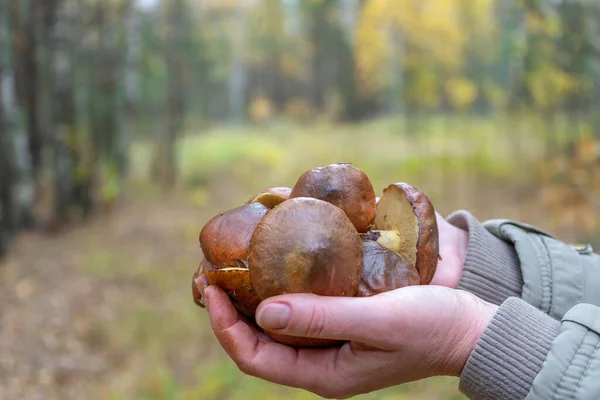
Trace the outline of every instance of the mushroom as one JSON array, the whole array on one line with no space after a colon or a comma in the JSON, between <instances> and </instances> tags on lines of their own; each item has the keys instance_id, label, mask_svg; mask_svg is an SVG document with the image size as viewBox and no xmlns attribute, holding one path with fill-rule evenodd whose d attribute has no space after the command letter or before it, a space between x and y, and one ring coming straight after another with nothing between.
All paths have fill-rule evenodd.
<instances>
[{"instance_id":1,"label":"mushroom","mask_svg":"<svg viewBox=\"0 0 600 400\"><path fill-rule=\"evenodd\" d=\"M255 312L261 300L257 297L255 292L250 283L250 276L248 268L233 267L229 267L206 272L206 277L209 284L218 286L228 294L235 308L247 317L254 317Z\"/></svg>"},{"instance_id":2,"label":"mushroom","mask_svg":"<svg viewBox=\"0 0 600 400\"><path fill-rule=\"evenodd\" d=\"M292 189L287 187L273 187L275 188L270 188L263 192L251 197L247 202L248 203L256 202L260 203L264 205L268 208L273 208L289 198Z\"/></svg>"},{"instance_id":3,"label":"mushroom","mask_svg":"<svg viewBox=\"0 0 600 400\"><path fill-rule=\"evenodd\" d=\"M325 296L354 296L358 289L362 271L362 242L359 234L342 210L324 201L316 199L299 197L291 199L281 204L261 220L252 236L248 264L252 286L260 300L286 293L312 293ZM295 338L287 341L285 336L276 336L277 340L292 345L304 347L331 344L314 339L306 341L302 338Z\"/></svg>"},{"instance_id":4,"label":"mushroom","mask_svg":"<svg viewBox=\"0 0 600 400\"><path fill-rule=\"evenodd\" d=\"M377 205L377 213L374 223L375 230L362 235L364 239L373 240L385 247L401 255L406 261L415 266L419 274L421 284L429 284L433 278L437 266L439 251L438 230L435 211L430 201L419 189L405 183L395 183L387 187Z\"/></svg>"},{"instance_id":5,"label":"mushroom","mask_svg":"<svg viewBox=\"0 0 600 400\"><path fill-rule=\"evenodd\" d=\"M248 256L250 241L255 228L262 218L271 210L259 202L253 202L219 214L207 222L201 231L199 238L200 243L205 257L208 262L218 268L233 267L238 267L244 264Z\"/></svg>"},{"instance_id":6,"label":"mushroom","mask_svg":"<svg viewBox=\"0 0 600 400\"><path fill-rule=\"evenodd\" d=\"M353 296L357 290L362 267L362 244L360 236L350 221L340 209L326 202L317 199L300 197L288 200L266 215L257 226L252 237L248 262L252 284L261 299L286 293L311 293L327 296Z\"/></svg>"},{"instance_id":7,"label":"mushroom","mask_svg":"<svg viewBox=\"0 0 600 400\"><path fill-rule=\"evenodd\" d=\"M372 185L366 174L359 169L347 163L340 163L313 169L304 173L298 180L291 192L290 198L303 197L309 197L319 199L335 205L344 211L357 230L362 233L367 232L372 224L376 214L375 201L375 193Z\"/></svg>"},{"instance_id":8,"label":"mushroom","mask_svg":"<svg viewBox=\"0 0 600 400\"><path fill-rule=\"evenodd\" d=\"M436 269L438 257L438 231L435 212L427 197L416 188L404 183L392 184L385 189L381 198L376 198L370 181L363 172L349 164L334 164L311 170L302 175L293 189L282 187L271 188L250 198L246 204L213 217L202 229L199 240L205 256L194 275L192 287L194 301L202 307L198 278L204 274L210 284L218 285L228 294L237 310L252 319L259 303L266 298L287 293L312 293L325 296L370 296L407 286L430 283ZM276 341L296 347L320 347L337 345L340 341L296 337L265 331Z\"/></svg>"},{"instance_id":9,"label":"mushroom","mask_svg":"<svg viewBox=\"0 0 600 400\"><path fill-rule=\"evenodd\" d=\"M396 252L388 249L374 241L368 240L363 240L363 267L361 280L356 297L366 297L408 286L418 285L420 281L419 275L413 264L409 262Z\"/></svg>"}]
</instances>

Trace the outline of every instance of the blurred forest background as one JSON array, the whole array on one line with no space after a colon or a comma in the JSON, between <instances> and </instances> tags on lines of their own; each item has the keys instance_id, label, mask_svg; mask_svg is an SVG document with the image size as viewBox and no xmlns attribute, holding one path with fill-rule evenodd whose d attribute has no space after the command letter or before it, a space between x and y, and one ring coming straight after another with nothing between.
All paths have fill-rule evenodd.
<instances>
[{"instance_id":1,"label":"blurred forest background","mask_svg":"<svg viewBox=\"0 0 600 400\"><path fill-rule=\"evenodd\" d=\"M220 349L207 324L205 313L193 306L189 283L201 255L196 236L206 220L221 210L238 205L254 193L271 186L292 186L301 172L317 166L345 160L368 172L377 191L393 181L409 181L427 193L442 215L464 207L481 219L507 217L531 222L570 242L600 243L600 3L589 0L0 0L0 313L0 398L203 399L307 399L315 396L242 376ZM436 378L367 395L363 399L459 399L456 380Z\"/></svg>"}]
</instances>

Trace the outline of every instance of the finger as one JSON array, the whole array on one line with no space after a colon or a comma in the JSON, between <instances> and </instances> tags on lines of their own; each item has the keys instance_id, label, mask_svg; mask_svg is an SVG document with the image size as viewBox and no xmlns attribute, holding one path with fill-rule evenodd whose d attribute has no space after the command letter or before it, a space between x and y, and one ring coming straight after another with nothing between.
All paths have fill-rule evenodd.
<instances>
[{"instance_id":1,"label":"finger","mask_svg":"<svg viewBox=\"0 0 600 400\"><path fill-rule=\"evenodd\" d=\"M250 321L247 317L243 315L238 311L236 311L239 319L243 321L252 331L261 342L272 342L273 340L263 332L257 328L255 324ZM204 300L202 301L208 303L208 300L205 293L205 290L209 285L208 281L205 275L201 275L196 282L196 284ZM232 306L231 300L228 295L226 301ZM220 290L217 286L216 288Z\"/></svg>"},{"instance_id":2,"label":"finger","mask_svg":"<svg viewBox=\"0 0 600 400\"><path fill-rule=\"evenodd\" d=\"M216 286L212 286L210 290L218 293L211 296L213 301L212 305L208 306L209 297L206 293L209 286L208 284L201 289L206 303L212 328L216 332L217 327L213 324L217 322L221 326L229 326L238 323L247 327L260 342L271 342L274 341L251 322L243 315L236 310L229 297L223 290ZM212 317L216 315L216 319Z\"/></svg>"},{"instance_id":3,"label":"finger","mask_svg":"<svg viewBox=\"0 0 600 400\"><path fill-rule=\"evenodd\" d=\"M394 315L401 311L401 306L395 296L376 295L368 298L332 297L319 296L311 294L291 294L269 298L260 304L256 314L257 323L265 330L296 336L327 339L348 340L383 346L393 343L388 339L393 324L399 323Z\"/></svg>"},{"instance_id":4,"label":"finger","mask_svg":"<svg viewBox=\"0 0 600 400\"><path fill-rule=\"evenodd\" d=\"M204 308L206 307L205 300L204 288L208 285L208 281L205 275L203 274L193 278L193 281L194 301L197 297L197 304ZM197 294L194 290L194 288L197 292Z\"/></svg>"},{"instance_id":5,"label":"finger","mask_svg":"<svg viewBox=\"0 0 600 400\"><path fill-rule=\"evenodd\" d=\"M219 288L215 286L209 286L204 290L208 301L208 307L211 325L216 336L224 350L244 373L276 383L315 391L322 387L322 383L335 378L331 373L334 369L337 349L298 350L272 341L262 341L257 337L255 328L241 318L232 305L226 294Z\"/></svg>"}]
</instances>

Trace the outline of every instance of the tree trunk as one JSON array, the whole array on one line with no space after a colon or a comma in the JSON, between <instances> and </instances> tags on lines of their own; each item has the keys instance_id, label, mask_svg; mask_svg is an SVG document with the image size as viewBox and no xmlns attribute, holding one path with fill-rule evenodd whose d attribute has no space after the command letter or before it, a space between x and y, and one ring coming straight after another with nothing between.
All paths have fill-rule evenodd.
<instances>
[{"instance_id":1,"label":"tree trunk","mask_svg":"<svg viewBox=\"0 0 600 400\"><path fill-rule=\"evenodd\" d=\"M77 118L76 91L76 64L78 56L78 45L75 38L80 36L81 32L79 28L78 15L81 10L81 4L77 3L77 8L67 8L65 3L61 3L57 9L56 29L57 33L55 39L59 44L55 46L54 57L54 69L55 89L54 96L62 100L54 107L53 112L56 124L55 136L53 142L53 161L55 204L55 218L60 221L65 222L71 218L71 213L76 202L74 196L76 189L81 183L81 175L78 170L81 157L81 140Z\"/></svg>"},{"instance_id":2,"label":"tree trunk","mask_svg":"<svg viewBox=\"0 0 600 400\"><path fill-rule=\"evenodd\" d=\"M39 179L42 166L42 154L43 146L41 132L38 120L38 102L36 92L39 76L38 60L36 56L39 41L36 28L42 22L39 4L34 0L11 0L11 19L13 23L13 38L14 68L16 75L17 93L19 102L26 116L28 140L32 167L32 175L38 189Z\"/></svg>"},{"instance_id":3,"label":"tree trunk","mask_svg":"<svg viewBox=\"0 0 600 400\"><path fill-rule=\"evenodd\" d=\"M21 123L21 111L17 99L14 65L12 61L11 27L11 21L9 17L9 2L5 0L0 0L0 249L4 248L8 237L20 230L31 226L33 222L34 195L31 165L31 160L29 155L27 134Z\"/></svg>"},{"instance_id":4,"label":"tree trunk","mask_svg":"<svg viewBox=\"0 0 600 400\"><path fill-rule=\"evenodd\" d=\"M184 21L184 0L169 0L168 4L167 17L167 39L166 56L167 78L167 97L166 112L164 118L164 129L161 133L158 141L155 156L155 176L163 188L170 188L175 185L177 176L176 142L183 129L184 105L183 69L180 50L182 46L182 36Z\"/></svg>"},{"instance_id":5,"label":"tree trunk","mask_svg":"<svg viewBox=\"0 0 600 400\"><path fill-rule=\"evenodd\" d=\"M140 46L141 41L140 32L140 24L139 17L134 8L134 0L127 0L125 7L125 34L123 47L124 51L123 83L124 87L123 112L123 122L122 134L118 146L118 165L120 178L124 180L127 178L129 170L129 153L132 141L135 135L135 131L137 112L137 107L139 100L139 68Z\"/></svg>"}]
</instances>

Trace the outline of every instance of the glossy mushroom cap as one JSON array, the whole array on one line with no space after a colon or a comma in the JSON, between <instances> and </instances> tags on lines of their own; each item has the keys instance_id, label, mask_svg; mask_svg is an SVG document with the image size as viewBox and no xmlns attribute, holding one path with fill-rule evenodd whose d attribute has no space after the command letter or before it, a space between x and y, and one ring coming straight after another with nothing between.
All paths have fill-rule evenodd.
<instances>
[{"instance_id":1,"label":"glossy mushroom cap","mask_svg":"<svg viewBox=\"0 0 600 400\"><path fill-rule=\"evenodd\" d=\"M214 217L206 223L201 231L199 239L205 258L213 265L218 268L233 267L237 267L247 259L251 237L257 225L269 211L270 209L260 203L256 202L238 207L220 214Z\"/></svg>"},{"instance_id":2,"label":"glossy mushroom cap","mask_svg":"<svg viewBox=\"0 0 600 400\"><path fill-rule=\"evenodd\" d=\"M421 284L429 284L433 278L437 265L439 252L438 229L434 208L428 198L415 187L404 183L396 183L387 187L378 203L374 226L376 230L389 231L396 231L400 234L393 250L397 252L410 263L415 266L419 274Z\"/></svg>"},{"instance_id":3,"label":"glossy mushroom cap","mask_svg":"<svg viewBox=\"0 0 600 400\"><path fill-rule=\"evenodd\" d=\"M375 217L375 193L372 185L366 174L358 168L346 163L341 163L313 169L304 173L299 179L292 190L290 198L303 197L309 197L319 199L332 204L342 209L355 227L360 232L366 232L372 224Z\"/></svg>"},{"instance_id":4,"label":"glossy mushroom cap","mask_svg":"<svg viewBox=\"0 0 600 400\"><path fill-rule=\"evenodd\" d=\"M342 210L326 202L310 198L292 198L271 211L257 226L252 237L248 262L252 285L261 299L285 293L312 293L328 296L354 296L358 288L362 269L362 244L360 236Z\"/></svg>"},{"instance_id":5,"label":"glossy mushroom cap","mask_svg":"<svg viewBox=\"0 0 600 400\"><path fill-rule=\"evenodd\" d=\"M261 300L257 296L251 285L250 281L249 270L246 268L231 267L206 272L206 276L209 284L218 286L228 294L235 308L247 317L254 317L255 312Z\"/></svg>"}]
</instances>

